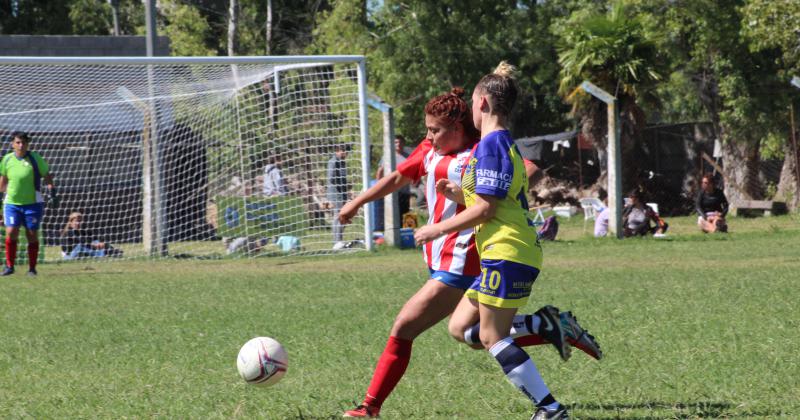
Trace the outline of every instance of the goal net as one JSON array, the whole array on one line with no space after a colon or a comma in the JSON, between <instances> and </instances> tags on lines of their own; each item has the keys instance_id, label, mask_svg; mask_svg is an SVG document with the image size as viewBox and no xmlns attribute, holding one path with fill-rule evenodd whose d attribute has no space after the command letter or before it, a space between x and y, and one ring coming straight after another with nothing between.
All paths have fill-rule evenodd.
<instances>
[{"instance_id":1,"label":"goal net","mask_svg":"<svg viewBox=\"0 0 800 420\"><path fill-rule=\"evenodd\" d=\"M49 164L60 198L59 207L46 209L40 232L47 260L99 258L170 257L204 258L344 252L370 247L369 211L361 212L352 224L340 228L333 218L344 201L363 189L369 169L363 57L303 57L175 58L0 58L0 136L3 154L11 152L11 133L26 132L31 139L30 150L40 153ZM64 239L73 229L82 232L81 240Z\"/></svg>"}]
</instances>

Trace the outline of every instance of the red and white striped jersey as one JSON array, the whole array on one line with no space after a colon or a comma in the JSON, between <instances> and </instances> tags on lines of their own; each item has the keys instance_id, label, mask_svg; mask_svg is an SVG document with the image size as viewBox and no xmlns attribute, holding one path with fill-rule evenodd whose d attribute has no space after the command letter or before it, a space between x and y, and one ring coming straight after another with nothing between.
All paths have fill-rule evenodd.
<instances>
[{"instance_id":1,"label":"red and white striped jersey","mask_svg":"<svg viewBox=\"0 0 800 420\"><path fill-rule=\"evenodd\" d=\"M464 210L464 206L448 199L443 195L436 192L436 182L441 179L448 179L460 186L462 174L472 150L471 146L465 150L447 155L440 155L436 153L430 141L425 138L406 160L396 168L403 176L418 182L426 174L425 191L429 214L428 224L437 223ZM473 275L477 276L480 272L479 259L476 247L472 227L458 232L453 232L425 244L423 251L425 261L432 270L448 272L461 275Z\"/></svg>"}]
</instances>

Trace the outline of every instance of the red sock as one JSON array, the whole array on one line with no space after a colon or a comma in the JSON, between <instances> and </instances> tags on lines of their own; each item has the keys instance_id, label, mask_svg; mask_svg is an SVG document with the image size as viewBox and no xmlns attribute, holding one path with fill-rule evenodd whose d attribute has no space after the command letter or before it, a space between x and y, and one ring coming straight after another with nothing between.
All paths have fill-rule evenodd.
<instances>
[{"instance_id":1,"label":"red sock","mask_svg":"<svg viewBox=\"0 0 800 420\"><path fill-rule=\"evenodd\" d=\"M28 243L27 251L28 255L29 266L30 270L35 270L38 257L39 249L39 242L34 242L32 243Z\"/></svg>"},{"instance_id":2,"label":"red sock","mask_svg":"<svg viewBox=\"0 0 800 420\"><path fill-rule=\"evenodd\" d=\"M364 404L379 408L395 387L403 375L410 361L412 345L413 341L390 336L386 346L378 362L364 400Z\"/></svg>"},{"instance_id":3,"label":"red sock","mask_svg":"<svg viewBox=\"0 0 800 420\"><path fill-rule=\"evenodd\" d=\"M545 344L549 344L549 342L545 340L539 335L525 335L527 336L522 336L514 339L515 344L520 347L541 345Z\"/></svg>"},{"instance_id":4,"label":"red sock","mask_svg":"<svg viewBox=\"0 0 800 420\"><path fill-rule=\"evenodd\" d=\"M17 241L13 241L8 235L5 240L6 250L6 266L13 269L16 257L17 247Z\"/></svg>"}]
</instances>

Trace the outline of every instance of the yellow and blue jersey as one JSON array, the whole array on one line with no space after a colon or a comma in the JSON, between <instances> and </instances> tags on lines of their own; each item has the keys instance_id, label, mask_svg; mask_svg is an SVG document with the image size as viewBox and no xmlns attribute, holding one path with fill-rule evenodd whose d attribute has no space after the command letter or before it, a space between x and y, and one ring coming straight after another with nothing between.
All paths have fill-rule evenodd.
<instances>
[{"instance_id":1,"label":"yellow and blue jersey","mask_svg":"<svg viewBox=\"0 0 800 420\"><path fill-rule=\"evenodd\" d=\"M489 133L479 142L463 176L462 187L467 207L474 205L477 194L492 196L497 198L496 216L475 228L475 236L479 254L481 259L510 261L526 265L540 270L542 265L542 249L538 241L535 228L528 216L528 205L526 194L528 183L523 160L508 130L500 130Z\"/></svg>"}]
</instances>

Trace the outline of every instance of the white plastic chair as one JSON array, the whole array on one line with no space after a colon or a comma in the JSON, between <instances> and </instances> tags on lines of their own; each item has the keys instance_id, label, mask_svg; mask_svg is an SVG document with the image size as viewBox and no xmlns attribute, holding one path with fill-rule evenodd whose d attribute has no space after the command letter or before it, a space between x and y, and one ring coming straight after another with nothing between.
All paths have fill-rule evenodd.
<instances>
[{"instance_id":1,"label":"white plastic chair","mask_svg":"<svg viewBox=\"0 0 800 420\"><path fill-rule=\"evenodd\" d=\"M583 230L585 233L587 221L596 219L598 213L600 213L605 207L604 203L597 198L590 197L586 197L579 200L580 204L583 209L584 213L584 223Z\"/></svg>"},{"instance_id":2,"label":"white plastic chair","mask_svg":"<svg viewBox=\"0 0 800 420\"><path fill-rule=\"evenodd\" d=\"M656 203L646 203L646 205L652 208L655 213L660 215L659 210L658 204Z\"/></svg>"}]
</instances>

